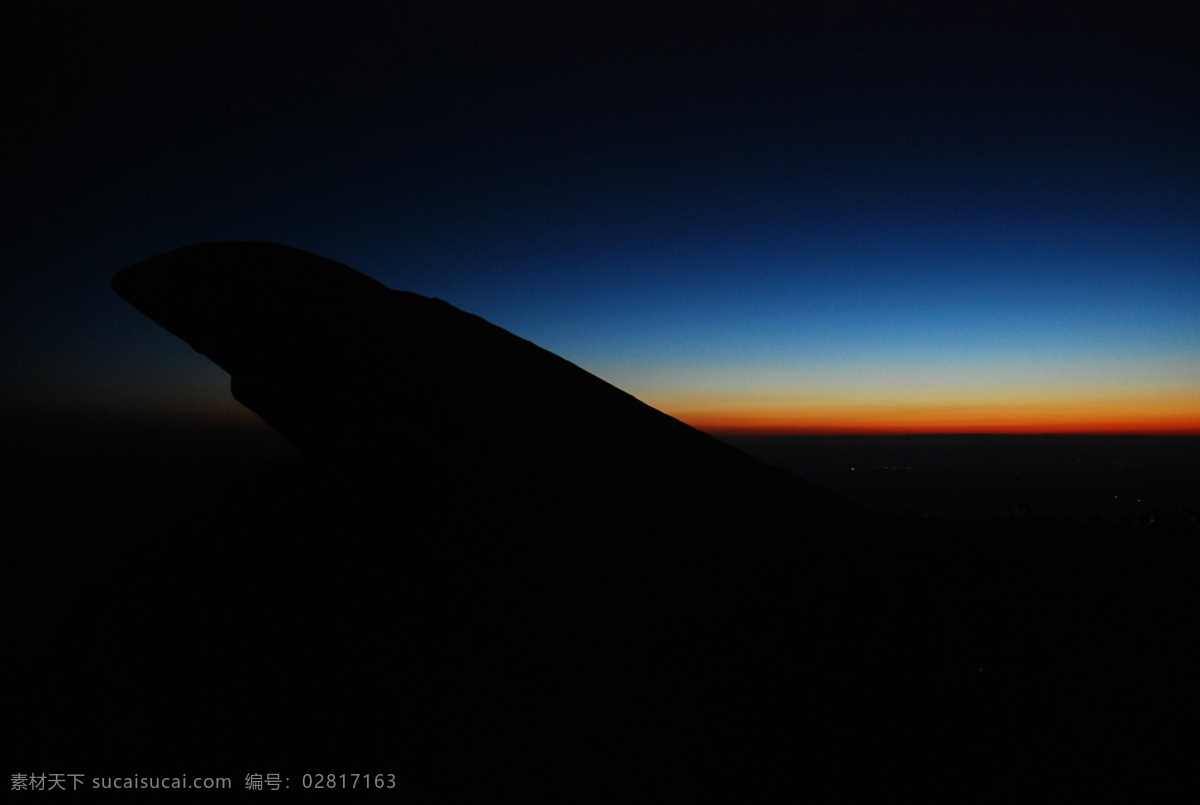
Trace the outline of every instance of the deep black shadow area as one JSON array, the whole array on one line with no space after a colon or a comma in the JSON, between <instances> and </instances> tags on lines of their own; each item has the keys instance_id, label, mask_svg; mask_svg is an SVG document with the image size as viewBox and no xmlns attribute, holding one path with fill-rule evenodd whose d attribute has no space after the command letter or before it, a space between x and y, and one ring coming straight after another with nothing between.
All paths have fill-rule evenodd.
<instances>
[{"instance_id":1,"label":"deep black shadow area","mask_svg":"<svg viewBox=\"0 0 1200 805\"><path fill-rule=\"evenodd\" d=\"M295 447L296 455L263 463L193 494L139 498L72 516L81 533L60 573L23 593L40 642L17 663L23 689L17 762L221 773L392 770L412 781L455 775L527 780L565 773L579 780L643 770L698 779L794 769L799 759L868 742L1053 741L1168 729L1185 653L1188 542L1132 547L1124 535L1014 522L915 521L880 516L700 433L539 347L441 301L393 290L333 261L272 243L222 243L187 247L119 271L113 289L232 374L232 393ZM49 559L48 543L29 540L28 563Z\"/></svg>"}]
</instances>

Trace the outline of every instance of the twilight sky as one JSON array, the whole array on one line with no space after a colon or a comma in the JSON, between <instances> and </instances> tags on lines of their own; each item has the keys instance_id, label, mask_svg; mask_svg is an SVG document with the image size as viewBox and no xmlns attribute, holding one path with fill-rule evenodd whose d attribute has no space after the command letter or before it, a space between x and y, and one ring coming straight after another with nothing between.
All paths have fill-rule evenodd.
<instances>
[{"instance_id":1,"label":"twilight sky","mask_svg":"<svg viewBox=\"0 0 1200 805\"><path fill-rule=\"evenodd\" d=\"M552 350L653 405L702 428L811 432L1200 431L1200 30L1185 4L965 3L798 2L789 4L608 2L546 3L207 2L59 3L3 14L7 156L4 172L3 380L8 412L243 420L223 373L108 290L117 268L179 246L210 240L271 240L320 253L399 288L442 298Z\"/></svg>"}]
</instances>

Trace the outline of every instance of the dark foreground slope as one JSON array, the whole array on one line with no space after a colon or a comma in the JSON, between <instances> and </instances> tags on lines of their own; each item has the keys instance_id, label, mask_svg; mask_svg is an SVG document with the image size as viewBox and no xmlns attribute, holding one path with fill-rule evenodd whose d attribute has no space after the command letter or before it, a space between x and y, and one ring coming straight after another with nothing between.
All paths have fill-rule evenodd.
<instances>
[{"instance_id":1,"label":"dark foreground slope","mask_svg":"<svg viewBox=\"0 0 1200 805\"><path fill-rule=\"evenodd\" d=\"M19 663L27 696L16 717L27 762L218 773L395 770L409 780L498 775L531 781L555 771L584 781L640 769L699 778L796 767L815 752L875 742L1052 740L1156 729L1174 717L1167 700L1187 610L1177 550L1165 545L1133 562L1120 542L999 524L913 524L881 519L667 417L550 353L442 302L392 290L324 258L269 244L212 244L175 251L118 273L113 287L138 308L231 372L233 393L296 447L300 455L260 466L192 503L110 507L110 541L90 545L57 587L57 620L43 614L40 654Z\"/></svg>"}]
</instances>

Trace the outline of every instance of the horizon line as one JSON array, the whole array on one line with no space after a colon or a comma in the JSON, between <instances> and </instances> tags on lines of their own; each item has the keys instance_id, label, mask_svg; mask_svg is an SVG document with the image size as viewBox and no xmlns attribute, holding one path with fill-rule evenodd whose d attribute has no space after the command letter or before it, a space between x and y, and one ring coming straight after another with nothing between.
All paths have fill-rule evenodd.
<instances>
[{"instance_id":1,"label":"horizon line","mask_svg":"<svg viewBox=\"0 0 1200 805\"><path fill-rule=\"evenodd\" d=\"M1163 424L1125 425L1105 427L1092 424L1074 427L1054 426L946 426L832 425L765 423L741 423L693 417L683 418L664 411L668 415L700 431L716 436L856 436L941 435L1110 436L1127 435L1193 437L1200 436L1200 425L1184 426ZM108 427L121 424L129 426L210 427L274 431L256 415L238 404L216 408L141 410L116 410L106 407L96 408L0 406L6 429L21 429L36 425L73 427L102 424Z\"/></svg>"},{"instance_id":2,"label":"horizon line","mask_svg":"<svg viewBox=\"0 0 1200 805\"><path fill-rule=\"evenodd\" d=\"M928 436L1099 436L1200 436L1200 428L1121 428L1037 429L999 428L957 429L891 428L884 426L872 428L810 427L786 427L724 426L708 427L692 425L698 429L715 436L897 436L901 435Z\"/></svg>"}]
</instances>

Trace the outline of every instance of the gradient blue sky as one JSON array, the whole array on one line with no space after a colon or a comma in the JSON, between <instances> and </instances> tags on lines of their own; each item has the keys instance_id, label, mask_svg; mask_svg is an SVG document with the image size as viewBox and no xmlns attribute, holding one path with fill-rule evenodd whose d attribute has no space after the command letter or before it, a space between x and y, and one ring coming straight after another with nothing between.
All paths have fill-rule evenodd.
<instances>
[{"instance_id":1,"label":"gradient blue sky","mask_svg":"<svg viewBox=\"0 0 1200 805\"><path fill-rule=\"evenodd\" d=\"M224 374L137 313L107 288L112 273L126 264L194 241L276 240L342 261L393 286L445 299L552 350L656 406L701 426L806 430L1068 430L1112 421L1200 431L1200 87L1195 16L1175 4L920 3L673 4L627 3L415 4L211 3L59 4L6 21L10 119L17 130L5 177L5 383L10 411L236 418Z\"/></svg>"}]
</instances>

